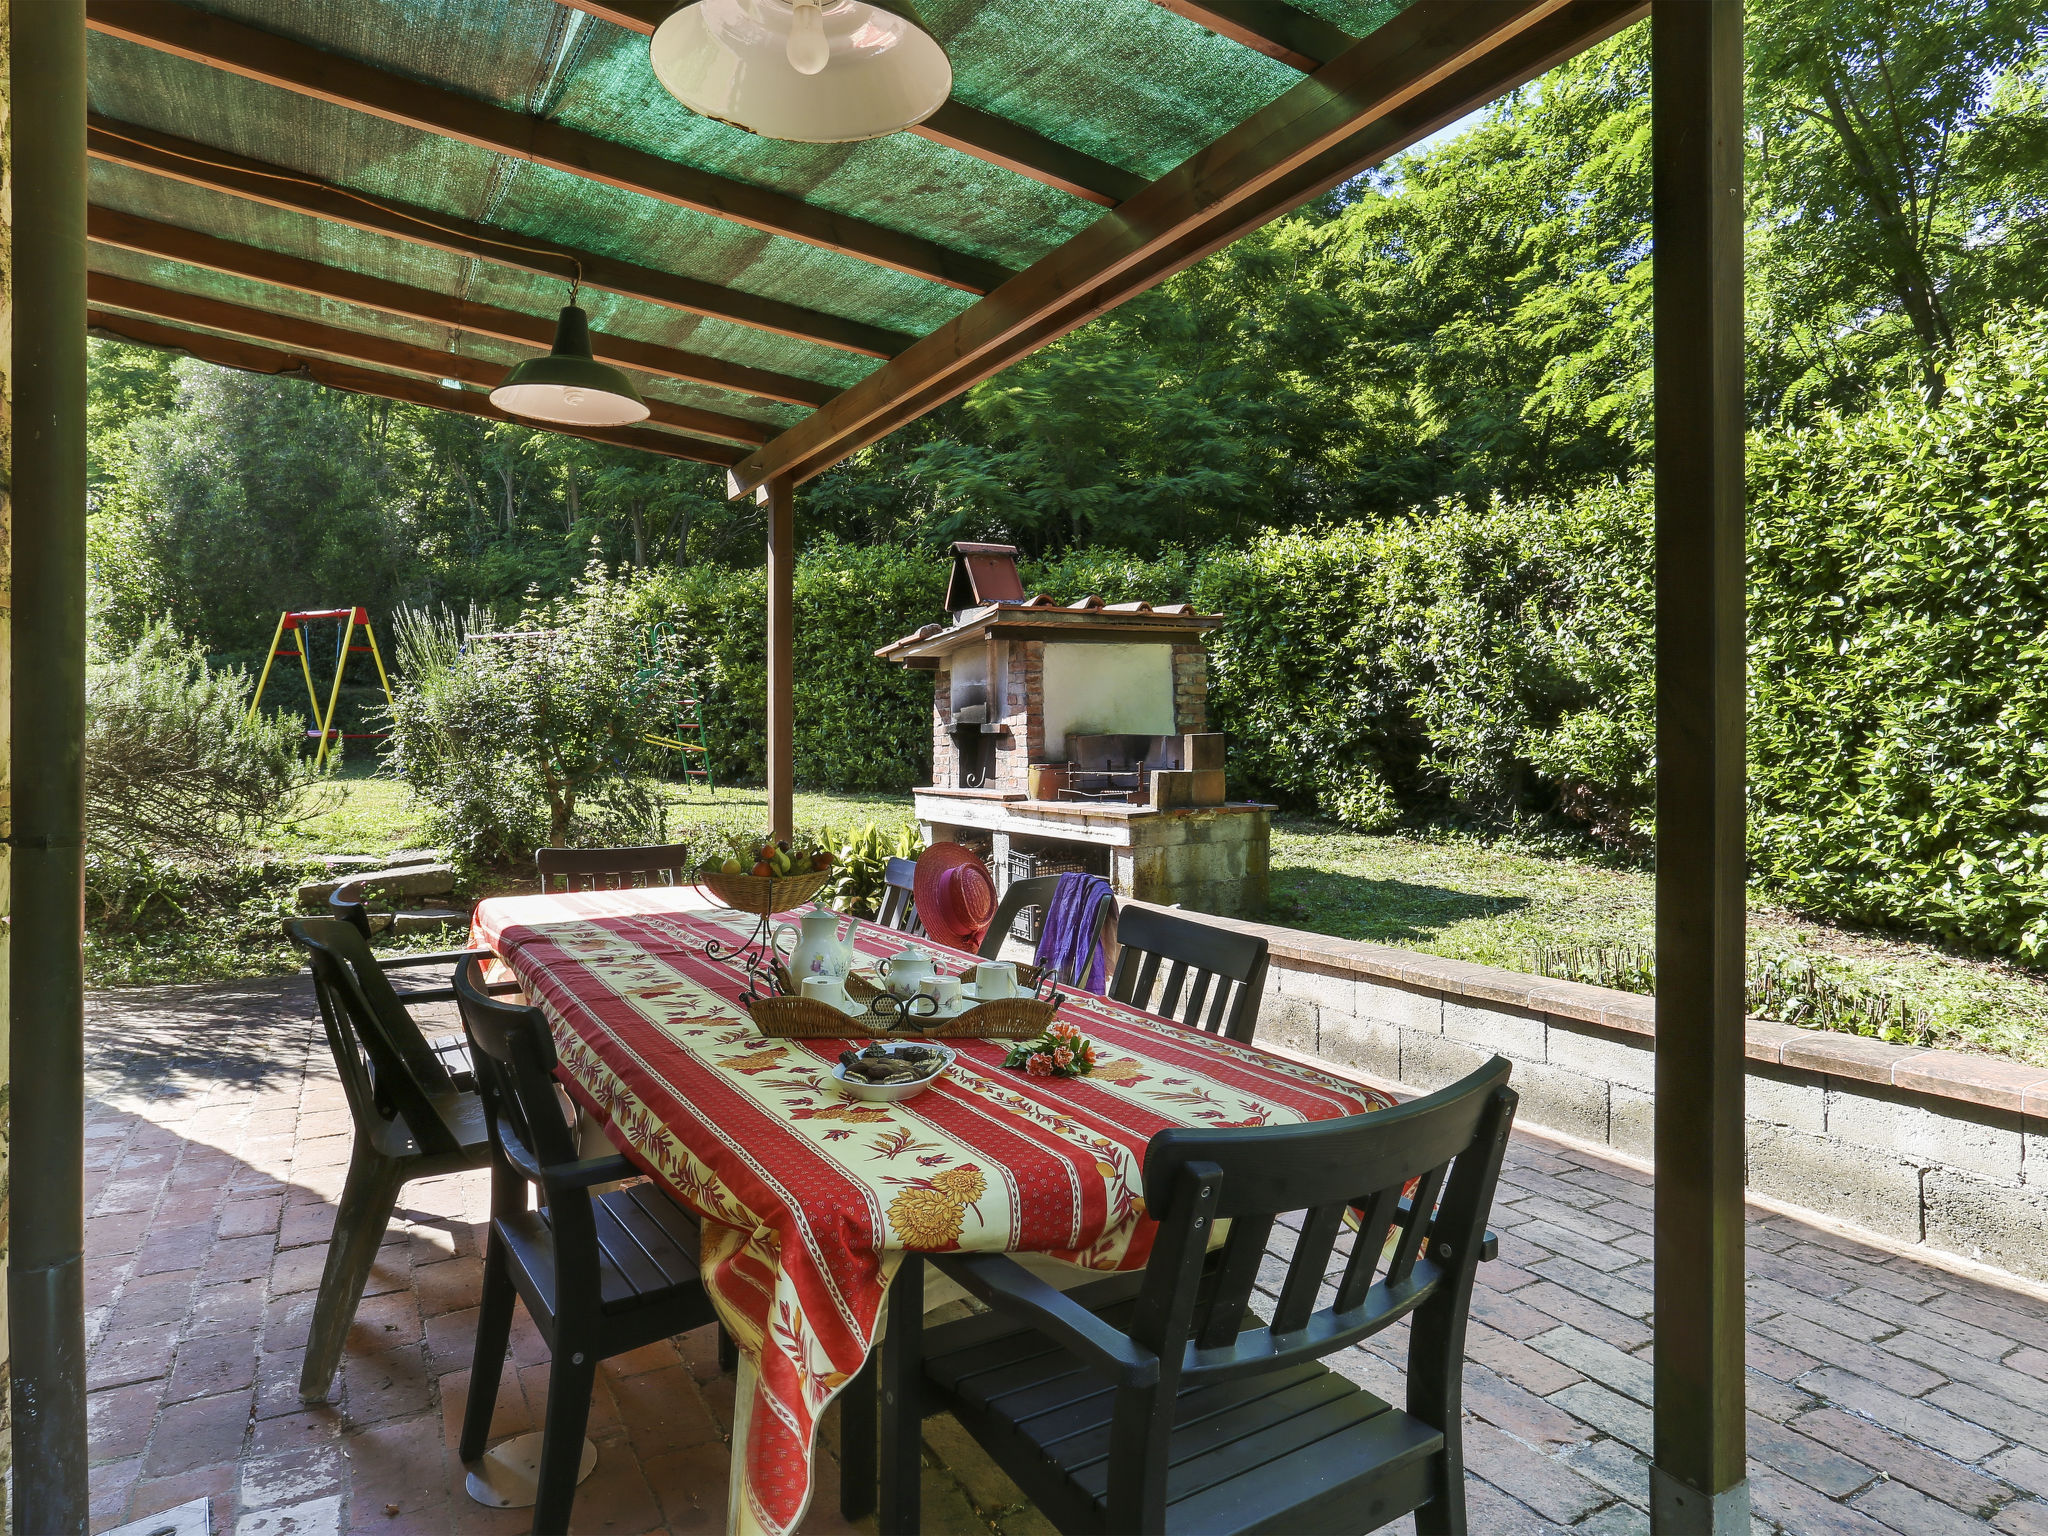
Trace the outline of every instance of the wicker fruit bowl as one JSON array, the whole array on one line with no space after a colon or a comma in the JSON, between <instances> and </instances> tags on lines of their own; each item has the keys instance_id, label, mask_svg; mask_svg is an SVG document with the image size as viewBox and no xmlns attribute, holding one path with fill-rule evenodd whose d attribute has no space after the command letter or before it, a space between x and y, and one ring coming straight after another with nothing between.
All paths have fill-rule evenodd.
<instances>
[{"instance_id":1,"label":"wicker fruit bowl","mask_svg":"<svg viewBox=\"0 0 2048 1536\"><path fill-rule=\"evenodd\" d=\"M696 883L727 907L754 914L767 915L791 910L812 900L832 877L833 870L795 872L785 877L764 877L747 874L724 874L715 869L703 869L696 875Z\"/></svg>"}]
</instances>

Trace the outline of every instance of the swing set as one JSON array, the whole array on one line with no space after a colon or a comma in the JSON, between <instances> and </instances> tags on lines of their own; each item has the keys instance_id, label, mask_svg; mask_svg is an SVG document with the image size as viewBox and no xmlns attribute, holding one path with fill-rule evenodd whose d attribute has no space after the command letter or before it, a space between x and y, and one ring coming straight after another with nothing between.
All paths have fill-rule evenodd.
<instances>
[{"instance_id":1,"label":"swing set","mask_svg":"<svg viewBox=\"0 0 2048 1536\"><path fill-rule=\"evenodd\" d=\"M387 672L365 607L287 612L282 614L250 705L249 719L256 719L275 659L282 657L298 658L307 688L311 718L317 723L304 734L309 739L317 739L316 767L325 765L333 743L346 739L382 739L389 733L381 731L343 733L332 728L349 655L366 653L372 657L388 709L392 701ZM337 622L334 672L324 711L316 689L305 639L306 625L324 621ZM285 648L282 643L287 632L293 637L293 648ZM355 644L358 630L364 643Z\"/></svg>"}]
</instances>

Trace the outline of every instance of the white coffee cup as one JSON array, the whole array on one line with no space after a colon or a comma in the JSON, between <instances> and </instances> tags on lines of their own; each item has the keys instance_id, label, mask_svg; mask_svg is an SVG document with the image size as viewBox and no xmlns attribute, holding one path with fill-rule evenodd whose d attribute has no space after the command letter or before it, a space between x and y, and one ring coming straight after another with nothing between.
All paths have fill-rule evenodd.
<instances>
[{"instance_id":1,"label":"white coffee cup","mask_svg":"<svg viewBox=\"0 0 2048 1536\"><path fill-rule=\"evenodd\" d=\"M822 1003L842 1012L851 1012L851 1004L843 981L837 978L822 976L806 976L801 983L801 995L806 999Z\"/></svg>"},{"instance_id":2,"label":"white coffee cup","mask_svg":"<svg viewBox=\"0 0 2048 1536\"><path fill-rule=\"evenodd\" d=\"M975 967L974 978L977 997L984 1001L1007 998L1016 995L1017 979L1014 963L1006 961L983 961Z\"/></svg>"},{"instance_id":3,"label":"white coffee cup","mask_svg":"<svg viewBox=\"0 0 2048 1536\"><path fill-rule=\"evenodd\" d=\"M956 1008L962 999L960 978L952 976L935 975L919 980L919 991L922 995L931 997L941 1012Z\"/></svg>"}]
</instances>

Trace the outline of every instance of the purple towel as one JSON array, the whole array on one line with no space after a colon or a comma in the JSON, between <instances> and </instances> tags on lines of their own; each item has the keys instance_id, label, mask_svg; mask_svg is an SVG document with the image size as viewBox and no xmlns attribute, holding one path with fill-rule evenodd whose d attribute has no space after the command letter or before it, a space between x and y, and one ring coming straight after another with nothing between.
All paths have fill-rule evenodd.
<instances>
[{"instance_id":1,"label":"purple towel","mask_svg":"<svg viewBox=\"0 0 2048 1536\"><path fill-rule=\"evenodd\" d=\"M1062 978L1076 977L1076 984L1093 993L1103 992L1106 956L1097 941L1101 902L1113 900L1112 887L1103 877L1082 873L1061 873L1052 901L1044 916L1034 958L1041 969L1050 968Z\"/></svg>"}]
</instances>

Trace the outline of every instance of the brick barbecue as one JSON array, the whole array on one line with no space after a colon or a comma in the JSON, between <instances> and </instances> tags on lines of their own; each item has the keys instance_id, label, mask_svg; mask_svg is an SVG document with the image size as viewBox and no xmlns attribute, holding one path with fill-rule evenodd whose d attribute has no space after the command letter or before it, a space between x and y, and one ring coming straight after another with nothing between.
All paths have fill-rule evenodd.
<instances>
[{"instance_id":1,"label":"brick barbecue","mask_svg":"<svg viewBox=\"0 0 2048 1536\"><path fill-rule=\"evenodd\" d=\"M999 883L1039 861L1057 868L1090 868L1108 876L1120 895L1232 916L1261 916L1267 903L1271 807L1227 798L1222 735L1208 731L1206 635L1224 621L1186 605L1106 604L1094 596L1066 605L1024 594L1012 545L958 543L946 599L951 622L930 624L876 652L878 658L933 673L933 783L915 791L916 813L926 836L987 844Z\"/></svg>"}]
</instances>

